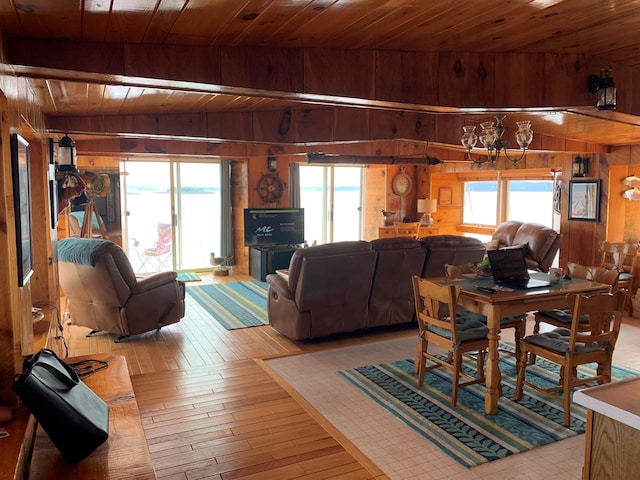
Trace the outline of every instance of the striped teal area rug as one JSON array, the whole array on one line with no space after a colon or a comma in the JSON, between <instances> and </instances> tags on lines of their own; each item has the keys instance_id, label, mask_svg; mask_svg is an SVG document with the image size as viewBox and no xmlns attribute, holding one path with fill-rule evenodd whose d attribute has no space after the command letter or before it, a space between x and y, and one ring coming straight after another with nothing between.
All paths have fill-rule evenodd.
<instances>
[{"instance_id":1,"label":"striped teal area rug","mask_svg":"<svg viewBox=\"0 0 640 480\"><path fill-rule=\"evenodd\" d=\"M525 387L522 402L514 402L513 397L516 377L515 358L506 355L500 362L503 392L496 415L485 415L484 410L484 398L486 390L483 385L474 385L458 389L458 407L451 407L451 374L442 367L426 373L424 387L417 388L417 376L413 374L414 361L410 359L374 365L369 365L337 372L365 393L369 397L464 466L470 467L502 458L576 435L585 431L586 423L586 410L578 405L573 405L572 425L568 428L563 425L563 414L560 403ZM538 358L535 366L527 366L527 378L544 386L555 381L551 373L558 370L557 366ZM615 380L637 376L640 372L615 365L612 374Z\"/></svg>"},{"instance_id":2,"label":"striped teal area rug","mask_svg":"<svg viewBox=\"0 0 640 480\"><path fill-rule=\"evenodd\" d=\"M181 272L177 274L177 279L181 281L186 282L200 281L201 279L199 275L195 272Z\"/></svg>"},{"instance_id":3,"label":"striped teal area rug","mask_svg":"<svg viewBox=\"0 0 640 480\"><path fill-rule=\"evenodd\" d=\"M186 292L214 318L228 330L259 326L268 324L267 307L267 282L255 281L229 282L218 284L187 286Z\"/></svg>"}]
</instances>

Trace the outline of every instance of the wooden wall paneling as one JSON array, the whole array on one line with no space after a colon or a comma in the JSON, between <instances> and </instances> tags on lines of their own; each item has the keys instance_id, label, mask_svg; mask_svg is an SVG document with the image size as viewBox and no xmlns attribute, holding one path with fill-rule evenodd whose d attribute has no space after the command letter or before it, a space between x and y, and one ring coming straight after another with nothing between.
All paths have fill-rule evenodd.
<instances>
[{"instance_id":1,"label":"wooden wall paneling","mask_svg":"<svg viewBox=\"0 0 640 480\"><path fill-rule=\"evenodd\" d=\"M255 124L259 121L249 112L228 112L224 113L209 113L206 115L207 129L207 138L233 139L253 139L256 133L254 128L261 126Z\"/></svg>"},{"instance_id":2,"label":"wooden wall paneling","mask_svg":"<svg viewBox=\"0 0 640 480\"><path fill-rule=\"evenodd\" d=\"M332 135L334 141L347 141L351 142L370 138L370 129L371 119L370 110L362 109L339 108L341 109L333 109L333 131Z\"/></svg>"},{"instance_id":3,"label":"wooden wall paneling","mask_svg":"<svg viewBox=\"0 0 640 480\"><path fill-rule=\"evenodd\" d=\"M590 93L586 87L587 78L591 73L600 74L600 66L594 71L586 56L582 54L567 54L545 53L544 72L544 81L540 84L544 89L544 100L546 105L566 106L585 105L595 105L596 101L595 95Z\"/></svg>"},{"instance_id":4,"label":"wooden wall paneling","mask_svg":"<svg viewBox=\"0 0 640 480\"><path fill-rule=\"evenodd\" d=\"M370 165L365 168L364 207L364 213L363 217L364 226L363 239L369 241L378 237L377 227L384 226L385 217L380 213L387 208L386 202L387 178L386 166L382 165Z\"/></svg>"},{"instance_id":5,"label":"wooden wall paneling","mask_svg":"<svg viewBox=\"0 0 640 480\"><path fill-rule=\"evenodd\" d=\"M496 54L495 59L495 106L519 105L521 107L529 107L546 105L544 98L544 85L548 78L554 78L545 76L545 59L544 54L538 53L530 54ZM512 121L517 121L517 114L507 116ZM498 72L508 72L508 74L502 74Z\"/></svg>"},{"instance_id":6,"label":"wooden wall paneling","mask_svg":"<svg viewBox=\"0 0 640 480\"><path fill-rule=\"evenodd\" d=\"M193 113L174 115L161 115L156 117L157 131L175 136L196 137L201 137L206 138L208 134L207 115L205 112ZM134 121L136 116L132 116Z\"/></svg>"},{"instance_id":7,"label":"wooden wall paneling","mask_svg":"<svg viewBox=\"0 0 640 480\"><path fill-rule=\"evenodd\" d=\"M390 165L386 167L385 191L386 195L385 210L389 212L396 212L393 216L388 217L388 221L393 222L401 222L403 214L401 197L393 193L392 182L394 176L400 173L400 166L396 165Z\"/></svg>"},{"instance_id":8,"label":"wooden wall paneling","mask_svg":"<svg viewBox=\"0 0 640 480\"><path fill-rule=\"evenodd\" d=\"M124 53L124 68L127 75L154 78L158 78L216 84L221 83L221 52L219 48L193 45L187 48L183 45L158 45L127 44L123 45Z\"/></svg>"},{"instance_id":9,"label":"wooden wall paneling","mask_svg":"<svg viewBox=\"0 0 640 480\"><path fill-rule=\"evenodd\" d=\"M431 191L434 198L438 199L438 210L433 216L435 221L434 226L438 228L440 234L451 234L458 235L457 226L462 223L462 199L463 193L462 184L456 173L432 173L430 178L431 182ZM450 205L442 205L440 202L440 190L447 190L442 194L446 196L451 195L452 201Z\"/></svg>"},{"instance_id":10,"label":"wooden wall paneling","mask_svg":"<svg viewBox=\"0 0 640 480\"><path fill-rule=\"evenodd\" d=\"M250 48L238 47L221 47L221 84L286 92L303 92L303 79L307 72L303 70L303 51L299 49L263 47Z\"/></svg>"},{"instance_id":11,"label":"wooden wall paneling","mask_svg":"<svg viewBox=\"0 0 640 480\"><path fill-rule=\"evenodd\" d=\"M603 240L614 242L624 242L627 226L630 226L632 230L637 227L633 225L628 225L627 220L628 216L627 211L627 206L630 206L628 201L622 195L626 189L621 180L629 175L629 165L619 165L617 166L609 166L607 187L608 193L608 211L617 213L609 218L607 218L605 236Z\"/></svg>"},{"instance_id":12,"label":"wooden wall paneling","mask_svg":"<svg viewBox=\"0 0 640 480\"><path fill-rule=\"evenodd\" d=\"M234 236L234 249L235 263L234 268L244 273L249 274L249 261L248 248L244 246L244 209L249 207L248 161L231 161L231 168L232 206L232 220Z\"/></svg>"},{"instance_id":13,"label":"wooden wall paneling","mask_svg":"<svg viewBox=\"0 0 640 480\"><path fill-rule=\"evenodd\" d=\"M485 53L449 52L441 52L439 66L438 90L439 105L461 106L495 105L494 91L496 74L493 55Z\"/></svg>"},{"instance_id":14,"label":"wooden wall paneling","mask_svg":"<svg viewBox=\"0 0 640 480\"><path fill-rule=\"evenodd\" d=\"M434 52L427 53L392 51L379 51L375 51L375 98L382 100L429 105L438 105L438 100L438 54Z\"/></svg>"},{"instance_id":15,"label":"wooden wall paneling","mask_svg":"<svg viewBox=\"0 0 640 480\"><path fill-rule=\"evenodd\" d=\"M375 56L373 51L367 50L351 50L310 48L304 50L304 92L321 94L371 99L375 98L375 83L370 80L375 78Z\"/></svg>"},{"instance_id":16,"label":"wooden wall paneling","mask_svg":"<svg viewBox=\"0 0 640 480\"><path fill-rule=\"evenodd\" d=\"M17 398L11 389L15 373L19 371L21 363L20 348L20 325L18 320L20 316L20 299L18 289L17 269L15 264L17 256L15 238L15 218L13 208L13 201L12 168L9 143L9 128L6 118L3 114L0 118L0 133L2 140L0 148L1 159L0 166L0 198L8 200L0 205L0 251L4 260L0 269L0 296L3 300L0 304L0 404L16 407ZM6 112L8 108L6 97L0 93L0 112Z\"/></svg>"},{"instance_id":17,"label":"wooden wall paneling","mask_svg":"<svg viewBox=\"0 0 640 480\"><path fill-rule=\"evenodd\" d=\"M58 41L49 39L45 41L34 39L22 38L20 39L11 39L7 42L8 48L8 57L10 61L28 65L38 65L53 68L121 75L126 74L124 67L124 50L122 45L96 42L72 42L64 40Z\"/></svg>"},{"instance_id":18,"label":"wooden wall paneling","mask_svg":"<svg viewBox=\"0 0 640 480\"><path fill-rule=\"evenodd\" d=\"M33 304L38 306L49 305L57 305L57 285L55 281L57 277L54 272L58 265L53 262L54 255L51 240L51 212L49 198L49 173L48 146L33 138L25 131L25 137L29 143L32 212L32 229L34 273L30 280L32 300Z\"/></svg>"},{"instance_id":19,"label":"wooden wall paneling","mask_svg":"<svg viewBox=\"0 0 640 480\"><path fill-rule=\"evenodd\" d=\"M111 172L119 172L121 159L116 157L107 157L89 156L78 154L77 159L77 164L79 169L91 171L98 171L102 173Z\"/></svg>"}]
</instances>

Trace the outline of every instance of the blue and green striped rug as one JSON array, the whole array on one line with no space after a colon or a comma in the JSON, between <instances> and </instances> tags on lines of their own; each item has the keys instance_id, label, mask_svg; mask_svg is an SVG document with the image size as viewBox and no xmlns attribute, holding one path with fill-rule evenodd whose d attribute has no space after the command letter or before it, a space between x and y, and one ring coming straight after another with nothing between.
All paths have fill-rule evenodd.
<instances>
[{"instance_id":1,"label":"blue and green striped rug","mask_svg":"<svg viewBox=\"0 0 640 480\"><path fill-rule=\"evenodd\" d=\"M199 275L195 272L181 272L177 274L177 279L184 282L200 281L201 279Z\"/></svg>"},{"instance_id":2,"label":"blue and green striped rug","mask_svg":"<svg viewBox=\"0 0 640 480\"><path fill-rule=\"evenodd\" d=\"M424 387L417 387L417 376L413 374L414 360L409 359L360 367L337 372L365 393L369 397L464 466L470 467L495 460L582 433L586 426L586 410L573 403L571 424L569 428L563 426L563 413L560 403L525 387L522 402L513 401L516 376L514 357L504 356L500 361L503 392L496 415L484 414L484 400L486 389L482 384L459 388L457 408L451 406L451 375L448 370L441 368L427 372ZM549 385L557 381L558 366L539 358L534 366L526 367L527 379L542 385ZM614 366L612 373L614 380L635 376L640 373L626 367ZM590 371L590 366L583 366L582 372Z\"/></svg>"},{"instance_id":3,"label":"blue and green striped rug","mask_svg":"<svg viewBox=\"0 0 640 480\"><path fill-rule=\"evenodd\" d=\"M259 326L268 324L267 307L267 282L255 281L231 282L212 284L187 286L186 292L215 319L228 330Z\"/></svg>"}]
</instances>

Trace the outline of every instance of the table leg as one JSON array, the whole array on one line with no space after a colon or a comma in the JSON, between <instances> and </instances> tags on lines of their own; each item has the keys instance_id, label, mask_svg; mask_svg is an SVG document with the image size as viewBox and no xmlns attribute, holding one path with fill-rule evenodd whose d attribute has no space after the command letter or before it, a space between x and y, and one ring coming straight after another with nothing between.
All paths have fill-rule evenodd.
<instances>
[{"instance_id":1,"label":"table leg","mask_svg":"<svg viewBox=\"0 0 640 480\"><path fill-rule=\"evenodd\" d=\"M485 412L488 414L497 414L498 402L501 390L501 375L499 367L499 353L498 348L500 336L499 333L499 313L492 310L487 317L487 325L489 329L488 338L488 356L486 366L486 382L487 392L485 398Z\"/></svg>"}]
</instances>

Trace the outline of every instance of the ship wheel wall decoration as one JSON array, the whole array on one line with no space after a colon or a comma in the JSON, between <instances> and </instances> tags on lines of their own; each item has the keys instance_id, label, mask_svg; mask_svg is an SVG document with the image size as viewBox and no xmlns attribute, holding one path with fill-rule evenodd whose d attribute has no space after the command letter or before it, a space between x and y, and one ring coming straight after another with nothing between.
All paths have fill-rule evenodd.
<instances>
[{"instance_id":1,"label":"ship wheel wall decoration","mask_svg":"<svg viewBox=\"0 0 640 480\"><path fill-rule=\"evenodd\" d=\"M284 184L277 173L265 173L261 178L256 189L260 197L264 203L270 203L279 201L283 194L284 190Z\"/></svg>"}]
</instances>

